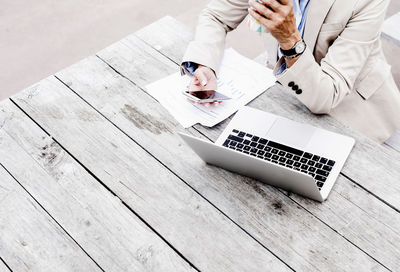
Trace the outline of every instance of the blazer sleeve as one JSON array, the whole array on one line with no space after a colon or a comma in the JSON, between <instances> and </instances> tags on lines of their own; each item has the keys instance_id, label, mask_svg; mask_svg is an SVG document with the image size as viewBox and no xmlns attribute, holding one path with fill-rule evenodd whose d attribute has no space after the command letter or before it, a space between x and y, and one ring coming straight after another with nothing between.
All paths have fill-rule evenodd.
<instances>
[{"instance_id":1,"label":"blazer sleeve","mask_svg":"<svg viewBox=\"0 0 400 272\"><path fill-rule=\"evenodd\" d=\"M328 52L319 65L315 60L313 54L309 48L301 55L294 65L277 76L277 80L285 87L294 87L302 90L296 93L292 92L305 105L314 113L321 114L328 113L338 105L340 104L344 97L350 93L373 48L375 43L380 39L380 31L385 15L388 3L388 0L359 0L356 4L352 15L343 31L329 48ZM284 60L280 59L277 68Z\"/></svg>"},{"instance_id":2,"label":"blazer sleeve","mask_svg":"<svg viewBox=\"0 0 400 272\"><path fill-rule=\"evenodd\" d=\"M248 0L212 0L205 9L201 12L196 30L196 34L194 40L190 42L187 49L182 62L192 62L212 68L217 74L221 59L224 51L226 34L236 28L243 20L248 13Z\"/></svg>"}]
</instances>

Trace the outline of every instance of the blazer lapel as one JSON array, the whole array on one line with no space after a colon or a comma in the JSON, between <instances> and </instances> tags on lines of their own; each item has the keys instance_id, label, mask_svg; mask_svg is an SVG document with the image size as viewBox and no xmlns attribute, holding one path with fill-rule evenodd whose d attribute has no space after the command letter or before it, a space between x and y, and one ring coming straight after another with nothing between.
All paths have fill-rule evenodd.
<instances>
[{"instance_id":1,"label":"blazer lapel","mask_svg":"<svg viewBox=\"0 0 400 272\"><path fill-rule=\"evenodd\" d=\"M310 1L307 13L307 18L304 35L304 39L307 45L311 50L312 53L314 50L317 38L322 25L329 11L335 0L310 0Z\"/></svg>"}]
</instances>

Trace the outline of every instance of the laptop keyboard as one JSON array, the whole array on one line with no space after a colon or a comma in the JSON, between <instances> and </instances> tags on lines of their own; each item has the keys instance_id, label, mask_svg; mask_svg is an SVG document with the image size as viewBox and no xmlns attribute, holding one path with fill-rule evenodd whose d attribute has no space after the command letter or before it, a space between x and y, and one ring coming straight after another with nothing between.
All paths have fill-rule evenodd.
<instances>
[{"instance_id":1,"label":"laptop keyboard","mask_svg":"<svg viewBox=\"0 0 400 272\"><path fill-rule=\"evenodd\" d=\"M234 129L223 144L224 146L237 151L254 156L285 167L311 175L316 181L317 185L320 191L335 163L335 161L310 153L306 152L272 141Z\"/></svg>"}]
</instances>

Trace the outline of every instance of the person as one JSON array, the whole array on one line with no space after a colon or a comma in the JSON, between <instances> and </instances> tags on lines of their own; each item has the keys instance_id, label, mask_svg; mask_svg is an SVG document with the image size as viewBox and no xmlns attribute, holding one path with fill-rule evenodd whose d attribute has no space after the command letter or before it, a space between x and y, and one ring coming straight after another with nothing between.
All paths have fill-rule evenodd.
<instances>
[{"instance_id":1,"label":"person","mask_svg":"<svg viewBox=\"0 0 400 272\"><path fill-rule=\"evenodd\" d=\"M203 90L211 90L216 88L216 76L223 52L227 33L235 29L247 16L251 16L262 24L268 31L273 43L268 53L269 57L267 64L275 65L274 72L279 83L285 87L289 95L294 95L314 114L329 114L341 122L379 142L384 142L400 128L400 93L391 74L391 70L384 57L380 39L380 31L385 15L389 0L216 0L212 0L200 15L195 37L189 44L182 62L182 71L194 75L193 86Z\"/></svg>"}]
</instances>

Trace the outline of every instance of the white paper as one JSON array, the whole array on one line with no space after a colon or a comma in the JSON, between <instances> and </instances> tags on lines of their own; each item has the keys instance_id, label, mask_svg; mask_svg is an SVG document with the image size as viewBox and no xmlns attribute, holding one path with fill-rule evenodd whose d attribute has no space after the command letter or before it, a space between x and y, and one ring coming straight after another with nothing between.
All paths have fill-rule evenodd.
<instances>
[{"instance_id":1,"label":"white paper","mask_svg":"<svg viewBox=\"0 0 400 272\"><path fill-rule=\"evenodd\" d=\"M185 76L181 76L179 72L151 84L146 87L146 91L164 106L171 114L183 127L187 128L199 123L207 127L211 127L226 119L240 108L248 103L261 94L270 87L275 84L276 79L273 74L272 70L257 63L241 55L231 48L225 50L218 77L218 92L232 98L217 105L207 106L190 103L182 93L190 83L191 77Z\"/></svg>"}]
</instances>

